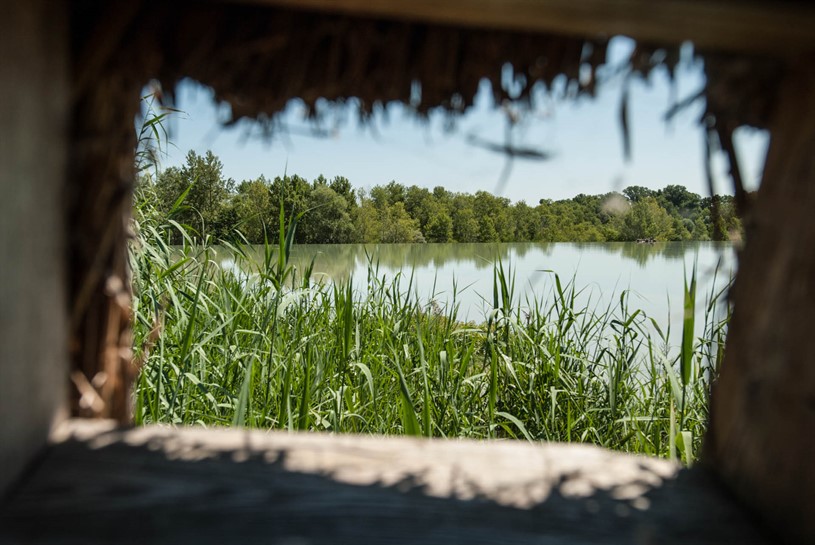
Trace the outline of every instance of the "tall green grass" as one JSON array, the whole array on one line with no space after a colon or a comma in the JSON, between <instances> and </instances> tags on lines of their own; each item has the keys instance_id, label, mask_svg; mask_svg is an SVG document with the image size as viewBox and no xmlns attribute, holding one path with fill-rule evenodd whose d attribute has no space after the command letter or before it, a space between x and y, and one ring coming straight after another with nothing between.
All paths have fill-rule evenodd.
<instances>
[{"instance_id":1,"label":"tall green grass","mask_svg":"<svg viewBox=\"0 0 815 545\"><path fill-rule=\"evenodd\" d=\"M178 224L159 225L146 210L132 249L136 354L150 347L136 390L136 422L185 424L447 437L502 438L593 443L617 450L680 458L689 464L697 457L708 417L709 388L720 364L728 316L715 318L720 293L707 293L702 337L694 337L695 270L686 289L684 330L680 350L669 346L670 330L630 305L629 291L622 291L607 306L599 307L574 284L553 273L551 294L523 301L515 294L513 272L500 261L493 268L492 308L480 323L460 322L455 295L444 308L418 300L410 274L387 280L374 260L369 261L366 290L355 292L351 283L321 284L311 281L311 267L299 271L287 262L297 218L287 225L281 214L276 244L266 243L263 260L250 259L245 245L227 245L235 266L221 267L210 241L196 241ZM183 245L169 247L169 230L180 232ZM161 332L155 345L144 340L157 322Z\"/></svg>"}]
</instances>

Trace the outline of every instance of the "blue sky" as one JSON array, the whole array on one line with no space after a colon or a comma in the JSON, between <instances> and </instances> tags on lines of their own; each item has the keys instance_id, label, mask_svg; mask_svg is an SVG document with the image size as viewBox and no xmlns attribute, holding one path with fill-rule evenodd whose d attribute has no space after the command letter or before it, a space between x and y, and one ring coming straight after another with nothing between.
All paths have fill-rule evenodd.
<instances>
[{"instance_id":1,"label":"blue sky","mask_svg":"<svg viewBox=\"0 0 815 545\"><path fill-rule=\"evenodd\" d=\"M190 148L201 154L211 149L223 162L225 175L239 181L264 175L269 179L287 172L313 179L322 174L329 178L339 174L347 177L355 187L367 188L392 181L431 188L440 185L457 192L497 191L514 201L525 200L532 205L542 198L556 199L569 198L579 193L598 194L636 184L656 189L677 183L705 196L708 192L704 178L702 132L696 124L704 105L698 102L666 124L663 117L670 104L670 85L665 71L657 70L647 83L638 78L631 83L629 110L633 158L627 163L623 157L621 132L618 124L622 79L611 79L599 89L598 97L565 102L536 93L536 106L513 131L513 144L544 150L554 155L547 161L515 160L506 183L499 186L507 158L468 143L469 136L503 145L506 131L505 115L493 106L488 84L483 84L473 109L458 120L450 131L443 113L432 114L427 122L415 120L401 104L388 105L386 116L378 115L369 126L360 125L348 110L337 110L321 128L329 129L330 137L307 136L312 124L303 118L303 105L294 99L281 119L292 130L265 137L254 123L244 121L226 130L220 121L228 117L228 106L214 104L212 91L193 82L183 82L176 92L177 107L185 112L170 123L172 144L162 166L179 165ZM767 134L749 129L736 132L737 149L749 188L757 187L767 144ZM686 61L678 72L676 92L679 100L699 90L704 81L700 64ZM609 49L609 62L619 63L634 45L626 38L615 38ZM715 163L717 193L731 193L729 182L724 175L724 163L720 156Z\"/></svg>"}]
</instances>

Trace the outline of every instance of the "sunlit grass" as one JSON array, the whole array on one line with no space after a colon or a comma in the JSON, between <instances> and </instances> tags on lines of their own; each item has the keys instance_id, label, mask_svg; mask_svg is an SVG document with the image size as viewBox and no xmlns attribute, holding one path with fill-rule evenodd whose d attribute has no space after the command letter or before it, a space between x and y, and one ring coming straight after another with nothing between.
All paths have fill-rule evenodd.
<instances>
[{"instance_id":1,"label":"sunlit grass","mask_svg":"<svg viewBox=\"0 0 815 545\"><path fill-rule=\"evenodd\" d=\"M694 337L695 270L686 291L682 346L669 347L670 331L640 310L630 309L629 292L621 291L607 306L598 306L573 283L551 273L551 291L543 297L521 301L514 292L514 278L506 263L493 264L492 309L477 323L459 321L455 290L450 304L441 307L419 300L409 272L387 281L374 261L369 262L367 288L362 292L353 291L351 282L321 285L311 281L311 267L298 271L287 262L296 220L288 226L281 217L276 243L265 245L264 260L251 259L243 245L230 245L236 266L223 269L215 260L211 244L194 241L179 225L141 225L131 251L135 292L134 311L137 354L150 346L136 391L136 422L185 424L384 434L585 442L620 450L683 459L687 464L697 457L708 418L709 388L721 360L727 320L715 320L719 293L707 294L702 337ZM162 329L154 346L144 340L157 322ZM183 246L169 247L169 229L181 234Z\"/></svg>"}]
</instances>

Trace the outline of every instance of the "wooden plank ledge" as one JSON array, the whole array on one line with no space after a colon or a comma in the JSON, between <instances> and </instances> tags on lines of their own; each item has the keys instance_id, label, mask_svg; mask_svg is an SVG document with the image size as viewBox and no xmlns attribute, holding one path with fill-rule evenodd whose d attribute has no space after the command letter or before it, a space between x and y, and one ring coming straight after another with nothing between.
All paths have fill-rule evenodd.
<instances>
[{"instance_id":1,"label":"wooden plank ledge","mask_svg":"<svg viewBox=\"0 0 815 545\"><path fill-rule=\"evenodd\" d=\"M698 48L741 53L763 53L781 56L793 56L815 48L815 6L803 2L754 0L459 0L228 0L235 3L248 3L349 14L353 15L488 28L568 34L586 37L624 35L654 44L677 44L690 39Z\"/></svg>"},{"instance_id":2,"label":"wooden plank ledge","mask_svg":"<svg viewBox=\"0 0 815 545\"><path fill-rule=\"evenodd\" d=\"M123 430L109 422L74 420L61 424L41 461L3 504L0 513L0 543L252 543L307 544L497 543L676 544L765 543L747 516L723 494L705 472L681 470L668 461L622 454L584 445L538 444L504 441L489 442L301 434L223 429L151 427Z\"/></svg>"}]
</instances>

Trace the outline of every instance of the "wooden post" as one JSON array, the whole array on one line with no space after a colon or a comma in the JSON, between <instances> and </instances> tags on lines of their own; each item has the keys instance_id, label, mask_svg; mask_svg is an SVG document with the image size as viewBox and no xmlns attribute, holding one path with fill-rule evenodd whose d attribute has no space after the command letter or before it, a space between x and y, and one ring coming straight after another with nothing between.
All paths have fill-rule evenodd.
<instances>
[{"instance_id":1,"label":"wooden post","mask_svg":"<svg viewBox=\"0 0 815 545\"><path fill-rule=\"evenodd\" d=\"M74 15L75 54L72 84L72 116L70 184L67 196L69 230L69 279L71 386L70 407L72 415L96 418L112 418L123 424L131 421L131 390L138 371L132 361L131 307L132 297L127 251L135 174L134 159L136 140L133 122L140 108L139 96L153 65L143 59L144 42L150 42L149 32L138 26L139 13L144 14L142 2L98 3Z\"/></svg>"},{"instance_id":2,"label":"wooden post","mask_svg":"<svg viewBox=\"0 0 815 545\"><path fill-rule=\"evenodd\" d=\"M70 314L71 380L72 384L71 411L74 416L113 418L122 423L130 422L130 395L135 373L132 362L131 309L131 286L127 256L127 246L134 179L134 158L135 138L133 124L139 105L139 85L131 75L102 71L94 76L94 82L76 101L74 111L69 221L71 232L69 259L70 275Z\"/></svg>"},{"instance_id":3,"label":"wooden post","mask_svg":"<svg viewBox=\"0 0 815 545\"><path fill-rule=\"evenodd\" d=\"M735 313L731 325L723 371L714 392L712 422L707 444L715 468L740 498L791 541L815 543L815 159L815 72L809 57L788 73L782 86L771 128L771 140L763 180L754 208L734 293Z\"/></svg>"},{"instance_id":4,"label":"wooden post","mask_svg":"<svg viewBox=\"0 0 815 545\"><path fill-rule=\"evenodd\" d=\"M24 2L4 2L0 24L0 493L45 444L51 427L65 407L67 371L66 337L64 189L68 112L68 37L65 5L62 1L32 0Z\"/></svg>"}]
</instances>

